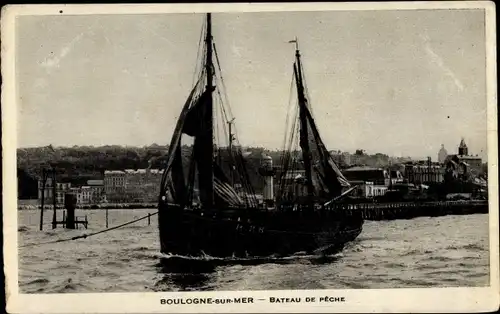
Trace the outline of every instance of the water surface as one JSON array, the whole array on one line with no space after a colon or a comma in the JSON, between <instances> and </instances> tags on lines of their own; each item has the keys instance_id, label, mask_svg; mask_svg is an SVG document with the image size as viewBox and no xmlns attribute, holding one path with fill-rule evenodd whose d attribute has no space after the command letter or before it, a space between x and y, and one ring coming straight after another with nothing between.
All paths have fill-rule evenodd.
<instances>
[{"instance_id":1,"label":"water surface","mask_svg":"<svg viewBox=\"0 0 500 314\"><path fill-rule=\"evenodd\" d=\"M147 219L125 227L84 239L46 245L23 247L19 248L19 284L21 293L139 292L148 291L217 290L312 289L434 287L473 286L485 286L489 285L488 215L466 215L465 216L423 217L411 220L367 221L360 236L340 253L325 259L314 256L299 256L253 263L236 264L212 259L210 272L195 274L170 273L160 262L161 258L168 261L171 257L160 254L157 223L157 217L153 216L149 226ZM52 211L45 213L44 231L39 231L39 211L22 209L19 213L19 245L43 242L76 236L105 228L105 210L77 210L77 216L88 215L89 229L67 230L60 228L51 230ZM143 216L154 209L109 210L109 227L114 226ZM62 219L62 211L57 214Z\"/></svg>"}]
</instances>

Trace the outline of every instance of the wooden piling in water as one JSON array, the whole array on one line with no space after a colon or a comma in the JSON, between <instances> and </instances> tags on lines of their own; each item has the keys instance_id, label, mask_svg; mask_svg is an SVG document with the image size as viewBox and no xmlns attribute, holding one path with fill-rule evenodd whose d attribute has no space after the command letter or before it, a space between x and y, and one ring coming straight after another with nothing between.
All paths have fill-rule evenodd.
<instances>
[{"instance_id":1,"label":"wooden piling in water","mask_svg":"<svg viewBox=\"0 0 500 314\"><path fill-rule=\"evenodd\" d=\"M68 193L66 194L65 195L65 205L67 212L65 227L68 229L75 229L75 215L76 201L76 197L72 194Z\"/></svg>"},{"instance_id":2,"label":"wooden piling in water","mask_svg":"<svg viewBox=\"0 0 500 314\"><path fill-rule=\"evenodd\" d=\"M45 194L46 178L46 174L45 169L42 169L42 181L41 202L40 221L40 225L39 227L41 232L43 229L43 218L44 206Z\"/></svg>"},{"instance_id":3,"label":"wooden piling in water","mask_svg":"<svg viewBox=\"0 0 500 314\"><path fill-rule=\"evenodd\" d=\"M55 229L57 225L57 216L56 212L57 208L57 198L56 179L56 171L54 165L52 168L52 188L53 208L53 214L52 225L52 229Z\"/></svg>"}]
</instances>

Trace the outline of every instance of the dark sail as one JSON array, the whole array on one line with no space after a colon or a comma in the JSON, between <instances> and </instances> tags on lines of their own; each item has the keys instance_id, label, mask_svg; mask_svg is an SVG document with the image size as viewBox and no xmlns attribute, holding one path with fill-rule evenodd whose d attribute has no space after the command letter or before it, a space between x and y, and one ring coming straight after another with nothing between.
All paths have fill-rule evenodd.
<instances>
[{"instance_id":1,"label":"dark sail","mask_svg":"<svg viewBox=\"0 0 500 314\"><path fill-rule=\"evenodd\" d=\"M210 91L205 91L187 115L184 131L187 134L195 137L193 149L194 157L197 167L199 175L198 180L201 204L206 207L213 205L213 158L212 129L212 115L211 110L212 98L211 94L213 89Z\"/></svg>"},{"instance_id":2,"label":"dark sail","mask_svg":"<svg viewBox=\"0 0 500 314\"><path fill-rule=\"evenodd\" d=\"M307 127L310 134L312 135L310 139L311 144L311 157L312 161L317 168L317 172L322 173L322 181L327 189L327 194L332 197L340 195L344 187L349 187L350 185L347 180L340 171L327 150L321 138L309 109L304 106L305 114L307 118Z\"/></svg>"},{"instance_id":3,"label":"dark sail","mask_svg":"<svg viewBox=\"0 0 500 314\"><path fill-rule=\"evenodd\" d=\"M289 187L284 182L290 181L286 174L289 170L296 170L302 167L305 177L303 180L297 182L293 184L304 184L307 192L306 201L310 206L314 202L321 202L330 200L340 195L344 188L351 186L340 171L327 150L322 140L311 112L307 97L299 51L297 49L296 54L296 61L294 65L294 75L297 89L298 103L299 143L302 154L301 163L297 166L297 162L292 156L291 151L286 152L282 162L283 166L283 172L280 176L280 189L278 196L286 201ZM296 132L292 130L292 138Z\"/></svg>"},{"instance_id":4,"label":"dark sail","mask_svg":"<svg viewBox=\"0 0 500 314\"><path fill-rule=\"evenodd\" d=\"M164 181L162 181L162 186L167 185L166 189L170 200L177 204L184 204L187 199L188 192L185 180L185 175L183 169L181 143L181 136L184 134L194 137L194 142L193 151L194 159L200 175L205 175L204 169L211 172L213 159L211 157L213 149L211 143L207 146L206 133L207 119L211 119L211 115L207 114L207 103L211 98L211 91L206 91L193 102L193 95L196 89L196 86L187 101L185 106L178 120L176 128L169 149L169 153L164 175ZM206 186L206 182L201 181L200 184L200 193ZM194 186L194 182L187 182L192 186Z\"/></svg>"},{"instance_id":5,"label":"dark sail","mask_svg":"<svg viewBox=\"0 0 500 314\"><path fill-rule=\"evenodd\" d=\"M311 153L309 144L309 136L307 118L307 106L306 108L307 101L304 94L304 89L300 65L300 57L298 49L296 54L297 62L294 66L294 71L296 79L298 97L299 109L300 133L300 146L302 150L303 160L306 175L307 199L308 204L312 206L314 193L314 189L312 176Z\"/></svg>"},{"instance_id":6,"label":"dark sail","mask_svg":"<svg viewBox=\"0 0 500 314\"><path fill-rule=\"evenodd\" d=\"M206 119L210 118L207 114L206 109L211 97L211 92L213 92L214 88L212 88L212 91L205 91L196 101L190 108L186 115L185 120L183 127L183 133L188 135L194 137L200 136L204 130L204 126L207 124Z\"/></svg>"},{"instance_id":7,"label":"dark sail","mask_svg":"<svg viewBox=\"0 0 500 314\"><path fill-rule=\"evenodd\" d=\"M167 159L162 178L161 182L160 193L160 197L166 197L169 202L175 203L175 200L179 199L180 195L175 192L175 187L173 186L172 173L173 168L178 170L179 163L182 163L182 161L178 159L176 160L176 156L178 158L178 154L174 153L180 148L181 142L181 137L183 132L184 124L186 117L189 112L192 101L201 80L200 79L192 90L185 103L178 119L170 144L167 156Z\"/></svg>"},{"instance_id":8,"label":"dark sail","mask_svg":"<svg viewBox=\"0 0 500 314\"><path fill-rule=\"evenodd\" d=\"M182 160L182 148L179 144L175 151L175 155L173 163L172 179L173 193L173 198L174 202L183 206L185 204L187 196L187 192L185 180L184 175Z\"/></svg>"}]
</instances>

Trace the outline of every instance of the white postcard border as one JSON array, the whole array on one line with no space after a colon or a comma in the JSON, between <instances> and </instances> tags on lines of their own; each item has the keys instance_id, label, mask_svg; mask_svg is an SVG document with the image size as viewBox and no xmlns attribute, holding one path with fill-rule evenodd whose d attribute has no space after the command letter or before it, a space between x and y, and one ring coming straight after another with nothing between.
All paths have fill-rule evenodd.
<instances>
[{"instance_id":1,"label":"white postcard border","mask_svg":"<svg viewBox=\"0 0 500 314\"><path fill-rule=\"evenodd\" d=\"M497 109L495 3L479 1L435 2L345 3L318 3L220 4L204 4L96 5L31 5L7 6L2 9L1 29L2 33L2 114L3 176L4 270L6 278L7 311L14 313L65 313L90 312L94 313L127 312L141 313L148 312L354 312L455 312L494 311L499 307L499 292L498 185ZM246 291L129 293L75 294L19 294L18 283L17 235L17 188L16 169L17 127L15 65L15 19L21 15L36 15L127 14L191 13L214 12L247 12L349 10L412 10L417 9L484 9L486 13L487 97L488 172L495 175L489 177L490 286L481 288L377 289ZM322 297L344 297L346 302L284 303L270 303L266 301L256 301L252 304L208 305L161 305L161 299L184 298L211 298L215 299L240 297L267 298L272 297L314 297L318 300Z\"/></svg>"}]
</instances>

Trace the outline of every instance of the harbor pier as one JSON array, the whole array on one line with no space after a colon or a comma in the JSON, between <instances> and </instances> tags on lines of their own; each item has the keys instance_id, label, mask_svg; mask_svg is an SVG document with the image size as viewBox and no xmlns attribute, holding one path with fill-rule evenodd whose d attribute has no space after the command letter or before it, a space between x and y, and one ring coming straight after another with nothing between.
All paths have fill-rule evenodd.
<instances>
[{"instance_id":1,"label":"harbor pier","mask_svg":"<svg viewBox=\"0 0 500 314\"><path fill-rule=\"evenodd\" d=\"M402 202L380 203L337 204L333 205L332 209L346 212L354 214L357 212L361 212L363 219L376 221L381 220L408 219L419 217L433 217L450 215L484 214L488 213L488 200L478 200L476 201L446 201L424 202Z\"/></svg>"}]
</instances>

